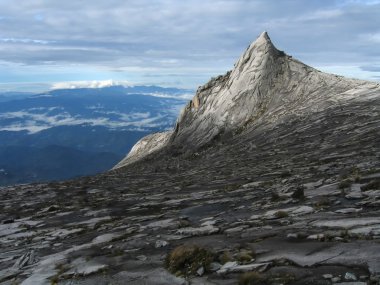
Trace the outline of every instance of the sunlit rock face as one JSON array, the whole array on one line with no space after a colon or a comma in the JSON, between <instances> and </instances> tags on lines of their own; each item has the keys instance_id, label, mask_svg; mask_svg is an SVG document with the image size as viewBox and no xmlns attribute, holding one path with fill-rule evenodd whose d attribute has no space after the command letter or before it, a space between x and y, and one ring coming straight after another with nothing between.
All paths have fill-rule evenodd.
<instances>
[{"instance_id":1,"label":"sunlit rock face","mask_svg":"<svg viewBox=\"0 0 380 285\"><path fill-rule=\"evenodd\" d=\"M232 70L221 76L212 79L204 85L199 87L195 95L182 111L177 121L176 126L169 139L161 140L161 134L147 139L150 143L143 149L148 154L165 147L181 152L193 151L222 137L230 137L243 132L264 123L273 127L292 117L310 118L319 112L336 108L343 110L344 106L355 101L362 101L372 97L379 92L379 85L373 82L350 79L330 74L323 73L294 59L276 48L271 41L267 33L263 32L247 49L238 60ZM130 161L135 161L144 156L140 155ZM131 152L130 158L135 155ZM159 146L155 146L156 141Z\"/></svg>"}]
</instances>

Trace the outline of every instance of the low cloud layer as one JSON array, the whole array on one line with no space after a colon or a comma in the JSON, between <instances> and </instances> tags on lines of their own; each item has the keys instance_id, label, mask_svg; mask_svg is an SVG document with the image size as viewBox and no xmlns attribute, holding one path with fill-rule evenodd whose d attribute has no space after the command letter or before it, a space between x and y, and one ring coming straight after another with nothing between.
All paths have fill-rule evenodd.
<instances>
[{"instance_id":1,"label":"low cloud layer","mask_svg":"<svg viewBox=\"0 0 380 285\"><path fill-rule=\"evenodd\" d=\"M91 126L102 126L112 129L116 129L145 131L150 128L166 128L173 118L168 119L166 114L160 114L153 117L149 112L143 113L132 113L126 114L118 112L110 112L99 110L94 111L94 115L90 117L86 116L73 115L63 110L58 114L51 114L52 108L42 109L36 110L31 110L31 109L13 112L0 113L0 131L27 131L32 134L54 127L63 126L88 125ZM173 106L173 110L168 110L169 114L174 117L178 112L179 106ZM57 106L54 110L60 109ZM112 120L110 115L115 118ZM9 120L9 124L5 122Z\"/></svg>"},{"instance_id":2,"label":"low cloud layer","mask_svg":"<svg viewBox=\"0 0 380 285\"><path fill-rule=\"evenodd\" d=\"M380 1L318 0L291 0L285 1L269 0L193 0L187 1L165 0L115 0L83 1L4 0L0 2L0 90L20 89L20 86L39 86L56 82L104 80L110 78L116 81L127 81L133 83L169 85L195 88L213 76L223 73L232 67L234 62L249 44L264 30L268 31L276 46L306 63L333 72L373 80L377 79L380 74L378 66L373 64L380 61ZM333 66L344 67L338 69Z\"/></svg>"}]
</instances>

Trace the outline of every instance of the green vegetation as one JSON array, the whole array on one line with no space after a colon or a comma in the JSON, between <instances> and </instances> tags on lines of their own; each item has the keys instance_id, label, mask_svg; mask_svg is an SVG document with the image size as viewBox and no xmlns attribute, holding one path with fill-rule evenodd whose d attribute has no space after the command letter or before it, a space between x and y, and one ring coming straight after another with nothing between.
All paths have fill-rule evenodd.
<instances>
[{"instance_id":1,"label":"green vegetation","mask_svg":"<svg viewBox=\"0 0 380 285\"><path fill-rule=\"evenodd\" d=\"M54 276L50 278L50 284L52 285L57 285L60 279L60 275L62 274L69 269L68 266L68 265L62 263L55 265L55 268L57 272Z\"/></svg>"},{"instance_id":2,"label":"green vegetation","mask_svg":"<svg viewBox=\"0 0 380 285\"><path fill-rule=\"evenodd\" d=\"M225 264L226 263L234 260L233 256L232 255L229 251L225 251L221 254L220 254L218 258L221 264Z\"/></svg>"},{"instance_id":3,"label":"green vegetation","mask_svg":"<svg viewBox=\"0 0 380 285\"><path fill-rule=\"evenodd\" d=\"M239 189L241 186L241 184L237 183L233 183L235 184L231 184L224 186L224 190L227 191L233 191Z\"/></svg>"},{"instance_id":4,"label":"green vegetation","mask_svg":"<svg viewBox=\"0 0 380 285\"><path fill-rule=\"evenodd\" d=\"M351 179L344 179L346 180L342 180L339 184L338 186L340 190L341 188L342 190L350 187L353 182Z\"/></svg>"},{"instance_id":5,"label":"green vegetation","mask_svg":"<svg viewBox=\"0 0 380 285\"><path fill-rule=\"evenodd\" d=\"M256 255L254 251L250 250L241 250L240 252L236 254L236 258L239 262L243 264L251 262L255 256Z\"/></svg>"},{"instance_id":6,"label":"green vegetation","mask_svg":"<svg viewBox=\"0 0 380 285\"><path fill-rule=\"evenodd\" d=\"M165 265L168 270L172 273L178 275L183 275L185 276L194 275L200 267L204 267L207 272L211 263L214 259L214 254L208 250L195 245L182 245L175 248L172 252L168 254L165 261Z\"/></svg>"},{"instance_id":7,"label":"green vegetation","mask_svg":"<svg viewBox=\"0 0 380 285\"><path fill-rule=\"evenodd\" d=\"M274 192L272 192L271 195L271 201L273 202L280 201L281 199L278 193Z\"/></svg>"},{"instance_id":8,"label":"green vegetation","mask_svg":"<svg viewBox=\"0 0 380 285\"><path fill-rule=\"evenodd\" d=\"M305 198L304 191L304 187L300 185L300 187L299 185L293 193L292 193L291 197L295 199L303 200Z\"/></svg>"},{"instance_id":9,"label":"green vegetation","mask_svg":"<svg viewBox=\"0 0 380 285\"><path fill-rule=\"evenodd\" d=\"M258 272L247 272L243 274L242 274L239 280L239 285L262 285L269 284L267 279L261 274Z\"/></svg>"},{"instance_id":10,"label":"green vegetation","mask_svg":"<svg viewBox=\"0 0 380 285\"><path fill-rule=\"evenodd\" d=\"M288 170L284 171L280 174L280 177L284 179L285 178L291 177L292 175L292 173Z\"/></svg>"},{"instance_id":11,"label":"green vegetation","mask_svg":"<svg viewBox=\"0 0 380 285\"><path fill-rule=\"evenodd\" d=\"M325 197L323 196L319 198L314 204L315 207L319 209L326 207L329 207L331 204L332 203L328 197Z\"/></svg>"},{"instance_id":12,"label":"green vegetation","mask_svg":"<svg viewBox=\"0 0 380 285\"><path fill-rule=\"evenodd\" d=\"M281 218L285 218L289 216L288 212L284 211L280 211L282 210L278 211L275 213L275 217L281 219Z\"/></svg>"},{"instance_id":13,"label":"green vegetation","mask_svg":"<svg viewBox=\"0 0 380 285\"><path fill-rule=\"evenodd\" d=\"M280 274L271 275L268 279L270 280L270 284L281 284L285 285L289 284L293 284L293 283L296 279L295 275L291 273L278 273Z\"/></svg>"},{"instance_id":14,"label":"green vegetation","mask_svg":"<svg viewBox=\"0 0 380 285\"><path fill-rule=\"evenodd\" d=\"M380 189L380 180L373 180L371 181L365 185L361 187L361 190L364 191L372 190L376 190Z\"/></svg>"}]
</instances>

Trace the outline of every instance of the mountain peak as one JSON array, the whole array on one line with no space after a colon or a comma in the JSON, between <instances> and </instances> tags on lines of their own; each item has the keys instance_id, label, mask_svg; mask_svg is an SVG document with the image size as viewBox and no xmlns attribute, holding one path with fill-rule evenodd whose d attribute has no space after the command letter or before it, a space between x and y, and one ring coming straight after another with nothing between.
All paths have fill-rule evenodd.
<instances>
[{"instance_id":1,"label":"mountain peak","mask_svg":"<svg viewBox=\"0 0 380 285\"><path fill-rule=\"evenodd\" d=\"M164 141L161 135L157 135L150 139L147 149L152 148L156 149L169 146L179 151L192 151L205 145L209 145L225 137L230 138L243 132L248 132L262 125L274 127L277 123L289 118L299 116L310 117L315 111L327 109L332 103L337 101L333 96L341 99L341 94L365 84L373 85L356 80L347 79L333 75L320 72L287 55L275 47L271 41L268 33L264 31L246 50L238 60L233 69L225 74L212 79L207 83L199 88L193 98L181 112L174 130L167 134Z\"/></svg>"},{"instance_id":2,"label":"mountain peak","mask_svg":"<svg viewBox=\"0 0 380 285\"><path fill-rule=\"evenodd\" d=\"M257 39L250 44L245 52L244 52L235 65L235 68L238 68L240 73L242 71L242 67L247 65L251 67L257 65L257 62L262 62L265 58L273 56L275 57L281 55L285 54L276 49L271 40L267 32L263 31Z\"/></svg>"},{"instance_id":3,"label":"mountain peak","mask_svg":"<svg viewBox=\"0 0 380 285\"><path fill-rule=\"evenodd\" d=\"M254 40L248 48L248 50L253 49L262 48L273 49L277 50L273 44L267 32L265 31L258 36L255 41Z\"/></svg>"},{"instance_id":4,"label":"mountain peak","mask_svg":"<svg viewBox=\"0 0 380 285\"><path fill-rule=\"evenodd\" d=\"M248 48L248 50L254 47L266 45L271 46L273 46L273 44L267 32L265 31L264 31L256 38L257 39L253 41Z\"/></svg>"},{"instance_id":5,"label":"mountain peak","mask_svg":"<svg viewBox=\"0 0 380 285\"><path fill-rule=\"evenodd\" d=\"M256 40L255 42L259 42L257 41L268 43L269 45L269 43L271 44L272 43L268 34L266 31L263 31L260 35Z\"/></svg>"}]
</instances>

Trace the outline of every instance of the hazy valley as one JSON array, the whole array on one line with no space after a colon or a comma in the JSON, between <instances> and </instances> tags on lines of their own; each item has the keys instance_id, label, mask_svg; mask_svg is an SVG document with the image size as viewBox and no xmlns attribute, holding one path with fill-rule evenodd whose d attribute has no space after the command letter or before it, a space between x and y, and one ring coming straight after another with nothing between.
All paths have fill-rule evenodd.
<instances>
[{"instance_id":1,"label":"hazy valley","mask_svg":"<svg viewBox=\"0 0 380 285\"><path fill-rule=\"evenodd\" d=\"M103 172L113 167L130 149L138 140L149 133L166 130L172 128L180 110L186 102L189 90L151 86L136 86L132 87L112 86L100 88L62 89L46 92L41 94L15 93L5 93L0 95L0 185L9 185L18 183L37 182L66 179Z\"/></svg>"}]
</instances>

